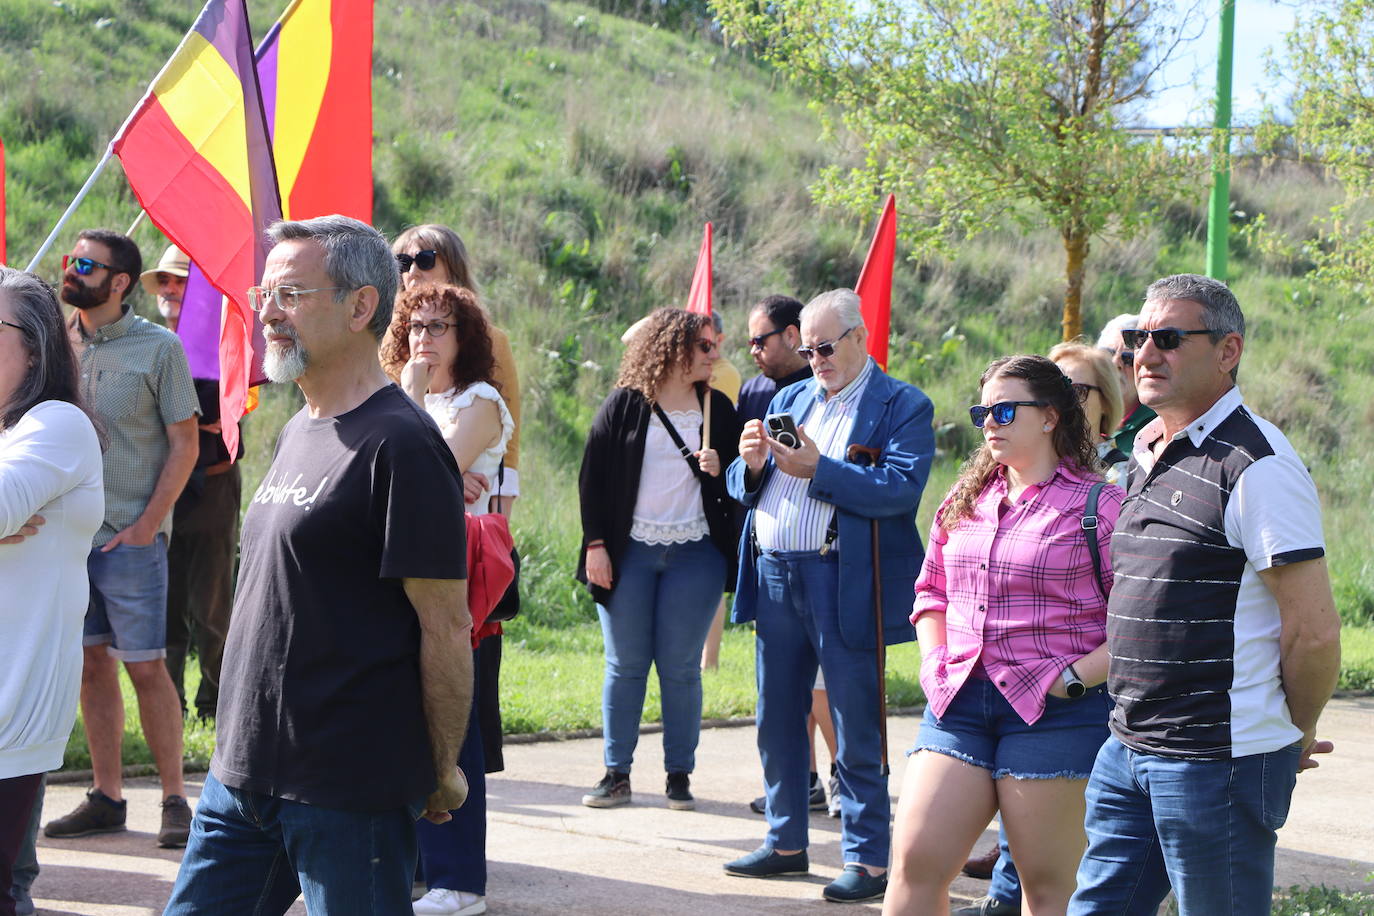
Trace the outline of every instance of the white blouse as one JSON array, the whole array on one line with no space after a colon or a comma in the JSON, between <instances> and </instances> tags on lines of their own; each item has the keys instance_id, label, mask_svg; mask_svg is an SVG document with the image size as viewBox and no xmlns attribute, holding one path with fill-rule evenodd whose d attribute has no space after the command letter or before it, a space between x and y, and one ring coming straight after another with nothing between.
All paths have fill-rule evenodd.
<instances>
[{"instance_id":1,"label":"white blouse","mask_svg":"<svg viewBox=\"0 0 1374 916\"><path fill-rule=\"evenodd\" d=\"M699 481L655 412L650 418L645 440L645 449L630 535L632 539L650 545L682 544L709 536L709 526L703 508ZM702 415L700 410L664 411L686 446L693 451L700 450Z\"/></svg>"},{"instance_id":2,"label":"white blouse","mask_svg":"<svg viewBox=\"0 0 1374 916\"><path fill-rule=\"evenodd\" d=\"M477 382L460 391L452 388L438 394L426 394L424 407L446 436L456 423L458 411L472 405L477 398L493 401L497 406L500 414L501 432L495 444L488 447L476 458L471 467L463 470L484 474L495 488L497 483L498 472L514 427L513 418L498 391L491 385L485 382ZM467 510L468 514L479 515L487 513L491 492L489 488Z\"/></svg>"}]
</instances>

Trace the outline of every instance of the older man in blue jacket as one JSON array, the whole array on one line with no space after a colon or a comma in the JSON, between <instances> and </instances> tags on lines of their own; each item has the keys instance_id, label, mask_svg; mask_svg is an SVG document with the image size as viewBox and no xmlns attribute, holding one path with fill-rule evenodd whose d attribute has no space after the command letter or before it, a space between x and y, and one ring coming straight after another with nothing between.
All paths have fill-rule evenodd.
<instances>
[{"instance_id":1,"label":"older man in blue jacket","mask_svg":"<svg viewBox=\"0 0 1374 916\"><path fill-rule=\"evenodd\" d=\"M799 430L795 446L773 438L758 419L744 426L739 457L728 469L728 491L750 509L741 543L739 578L733 617L736 622L755 620L757 633L758 741L767 792L768 835L760 849L724 866L728 875L770 877L808 872L808 745L805 725L818 663L825 677L837 734L845 870L823 891L826 899L855 902L884 894L890 846L888 789L882 772L874 605L872 523L877 520L881 555L883 639L887 645L913 640L910 613L915 582L924 554L914 521L933 456L932 403L919 389L888 377L868 356L858 296L842 288L819 295L802 310L800 353L810 361L816 377L779 391L768 412L791 415ZM853 444L878 450L881 458L869 465L845 460Z\"/></svg>"}]
</instances>

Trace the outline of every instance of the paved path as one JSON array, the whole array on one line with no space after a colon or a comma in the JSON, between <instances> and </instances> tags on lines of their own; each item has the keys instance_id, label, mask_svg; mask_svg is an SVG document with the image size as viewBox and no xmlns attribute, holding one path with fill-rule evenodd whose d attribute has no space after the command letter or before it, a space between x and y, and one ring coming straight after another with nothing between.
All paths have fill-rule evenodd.
<instances>
[{"instance_id":1,"label":"paved path","mask_svg":"<svg viewBox=\"0 0 1374 916\"><path fill-rule=\"evenodd\" d=\"M581 807L580 794L601 776L599 739L508 745L507 772L489 779L490 906L492 914L654 914L690 916L742 913L836 912L819 898L821 887L839 872L839 823L821 814L812 815L811 877L769 881L729 878L721 872L721 863L758 846L764 822L745 805L760 789L753 728L712 728L703 732L693 789L699 801L696 812L668 811L662 793L660 738L649 734L641 741L633 806L609 811ZM1338 752L1300 779L1288 824L1280 833L1277 883L1374 889L1367 881L1374 867L1374 697L1332 701L1324 718L1324 735L1336 742ZM174 880L180 852L155 849L158 792L153 780L141 779L130 783L130 832L68 841L40 840L43 870L35 889L41 913L126 915L159 913ZM50 786L45 816L62 815L80 800L82 786ZM906 747L917 729L914 717L894 717L889 724L893 748ZM962 878L952 890L962 899L982 894L985 884ZM893 767L892 792L899 788L902 764ZM292 913L305 912L299 901Z\"/></svg>"}]
</instances>

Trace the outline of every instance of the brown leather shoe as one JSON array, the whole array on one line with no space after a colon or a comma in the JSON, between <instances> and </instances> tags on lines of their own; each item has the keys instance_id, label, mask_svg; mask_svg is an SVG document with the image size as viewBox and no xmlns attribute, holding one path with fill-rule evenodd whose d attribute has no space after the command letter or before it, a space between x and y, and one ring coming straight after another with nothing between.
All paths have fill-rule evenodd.
<instances>
[{"instance_id":1,"label":"brown leather shoe","mask_svg":"<svg viewBox=\"0 0 1374 916\"><path fill-rule=\"evenodd\" d=\"M998 845L993 845L986 853L981 856L976 855L968 859L961 870L963 874L972 878L986 880L991 878L993 869L999 856L999 849Z\"/></svg>"}]
</instances>

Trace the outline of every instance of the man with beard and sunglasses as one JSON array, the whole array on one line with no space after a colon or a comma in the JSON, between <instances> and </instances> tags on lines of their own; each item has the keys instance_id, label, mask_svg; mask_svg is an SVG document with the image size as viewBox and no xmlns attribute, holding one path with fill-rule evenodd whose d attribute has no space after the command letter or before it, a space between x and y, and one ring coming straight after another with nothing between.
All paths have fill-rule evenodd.
<instances>
[{"instance_id":1,"label":"man with beard and sunglasses","mask_svg":"<svg viewBox=\"0 0 1374 916\"><path fill-rule=\"evenodd\" d=\"M129 237L107 230L84 230L63 263L62 300L76 308L68 332L79 355L82 393L102 422L109 442L104 454L105 517L88 558L91 597L84 628L84 657L80 701L92 763L94 786L74 812L46 824L45 835L58 839L125 830L126 804L122 797L121 746L124 729L124 708L117 665L122 661L137 695L144 734L161 778L163 796L159 847L185 846L191 817L184 790L182 764L182 720L178 697L165 665L167 551L173 507L196 462L198 402L181 342L173 333L136 315L127 301L143 266L139 250Z\"/></svg>"},{"instance_id":2,"label":"man with beard and sunglasses","mask_svg":"<svg viewBox=\"0 0 1374 916\"><path fill-rule=\"evenodd\" d=\"M1269 912L1277 834L1287 815L1297 774L1333 746L1315 737L1320 714L1338 679L1340 626L1326 567L1320 503L1313 478L1282 432L1246 406L1235 383L1245 341L1245 320L1235 297L1223 282L1196 275L1176 275L1151 283L1137 324L1120 332L1131 352L1139 399L1159 415L1135 437L1125 501L1111 539L1111 560L1116 583L1107 607L1108 691L1115 703L1109 722L1111 735L1099 750L1086 791L1088 847L1081 861L1069 913L1153 914L1172 886L1182 915Z\"/></svg>"},{"instance_id":3,"label":"man with beard and sunglasses","mask_svg":"<svg viewBox=\"0 0 1374 916\"><path fill-rule=\"evenodd\" d=\"M868 355L858 295L842 288L818 295L801 311L799 355L813 368L815 378L780 390L767 408L775 423L753 419L744 426L737 458L726 471L729 494L750 509L741 541L734 621L755 621L758 698L758 745L764 772L768 832L761 848L724 866L727 875L766 878L808 873L809 756L806 724L818 669L823 671L838 743L837 766L841 813L843 872L823 890L824 898L842 903L871 899L885 894L891 839L877 660L878 646L911 641L915 636L909 618L915 582L924 553L914 520L935 453L931 401L918 388L889 377ZM882 590L875 594L875 566L880 563ZM856 461L874 452L877 460Z\"/></svg>"}]
</instances>

